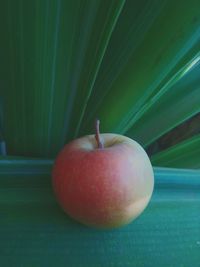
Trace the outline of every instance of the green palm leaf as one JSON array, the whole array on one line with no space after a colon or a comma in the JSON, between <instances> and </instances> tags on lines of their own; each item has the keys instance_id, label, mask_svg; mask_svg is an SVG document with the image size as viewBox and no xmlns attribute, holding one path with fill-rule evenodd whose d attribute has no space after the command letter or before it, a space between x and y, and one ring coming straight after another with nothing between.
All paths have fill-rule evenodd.
<instances>
[{"instance_id":1,"label":"green palm leaf","mask_svg":"<svg viewBox=\"0 0 200 267\"><path fill-rule=\"evenodd\" d=\"M189 71L185 75L183 70L178 77L174 77L175 81L173 80L164 86L157 94L147 101L146 105L138 112L137 116L139 119L134 123L132 127L126 134L139 142L143 145L146 146L157 139L162 135L181 123L187 119L200 112L200 92L200 64L196 63L195 65L189 64L185 71ZM199 56L192 62L200 62L200 57ZM188 70L191 66L193 70Z\"/></svg>"},{"instance_id":2,"label":"green palm leaf","mask_svg":"<svg viewBox=\"0 0 200 267\"><path fill-rule=\"evenodd\" d=\"M184 166L184 168L191 168L197 169L195 168L200 168L200 134L189 139L175 145L166 150L160 152L160 153L153 155L151 159L153 164L156 166L176 167L179 168Z\"/></svg>"},{"instance_id":3,"label":"green palm leaf","mask_svg":"<svg viewBox=\"0 0 200 267\"><path fill-rule=\"evenodd\" d=\"M99 116L102 121L102 126L104 131L114 131L120 133L125 133L132 125L137 117L137 114L142 108L152 95L154 95L164 88L173 77L177 77L183 69L188 67L188 62L192 62L199 52L199 45L200 37L199 30L200 24L198 19L200 16L199 7L199 3L195 1L191 3L183 1L180 12L180 7L178 2L168 1L161 4L153 2L156 6L154 16L148 19L145 17L146 13L141 15L141 21L137 25L139 28L140 23L148 23L148 31L139 31L143 34L140 45L136 48L133 45L133 50L127 58L120 57L120 62L118 57L112 58L115 48L116 38L123 40L127 33L133 26L136 18L134 17L130 20L130 24L126 25L126 31L121 33L117 31L117 24L113 37L114 41L110 40L110 49L102 64L103 72L102 76L99 74L98 82L88 107L88 111L85 115L85 119L82 133L91 128L92 122L95 116ZM114 69L118 68L117 76L110 75L110 70L112 67L108 62L113 62ZM90 118L88 124L86 118ZM176 15L181 12L180 16ZM121 28L122 21L119 25ZM91 110L96 111L91 113Z\"/></svg>"},{"instance_id":4,"label":"green palm leaf","mask_svg":"<svg viewBox=\"0 0 200 267\"><path fill-rule=\"evenodd\" d=\"M62 147L66 140L71 139L80 120L94 81L112 31L123 5L124 0L114 1L57 1L52 0L48 1L17 1L13 3L9 1L4 1L1 10L1 14L4 19L4 26L3 37L4 41L2 51L5 64L4 69L4 77L2 76L5 86L1 93L4 104L5 124L5 134L9 153L14 154L42 156L48 155L52 156Z\"/></svg>"},{"instance_id":5,"label":"green palm leaf","mask_svg":"<svg viewBox=\"0 0 200 267\"><path fill-rule=\"evenodd\" d=\"M178 2L170 1L104 1L31 1L2 1L1 16L3 20L1 57L4 64L1 64L3 86L0 93L4 116L3 121L3 128L9 154L44 157L49 156L53 157L65 143L73 138L93 131L93 121L96 116L100 117L102 124L102 131L124 133L137 138L142 143L147 144L182 121L198 111L196 104L193 109L193 103L186 103L188 109L162 127L152 136L145 136L146 130L141 122L155 105L154 100L169 101L168 90L177 90L175 81L182 78L183 74L191 63L198 58L200 34L199 27L200 7L198 1L183 1L181 11ZM186 92L181 96L187 98ZM134 124L137 130L134 133Z\"/></svg>"}]
</instances>

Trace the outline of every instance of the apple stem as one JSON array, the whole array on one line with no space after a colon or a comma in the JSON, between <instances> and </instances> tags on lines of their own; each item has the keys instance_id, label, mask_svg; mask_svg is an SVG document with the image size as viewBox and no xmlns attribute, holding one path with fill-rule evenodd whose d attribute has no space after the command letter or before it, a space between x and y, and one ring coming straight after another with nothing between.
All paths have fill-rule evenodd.
<instances>
[{"instance_id":1,"label":"apple stem","mask_svg":"<svg viewBox=\"0 0 200 267\"><path fill-rule=\"evenodd\" d=\"M100 133L99 129L100 121L99 119L96 119L95 124L96 135L95 136L97 143L98 148L102 149L103 147L104 149L104 146L100 138Z\"/></svg>"}]
</instances>

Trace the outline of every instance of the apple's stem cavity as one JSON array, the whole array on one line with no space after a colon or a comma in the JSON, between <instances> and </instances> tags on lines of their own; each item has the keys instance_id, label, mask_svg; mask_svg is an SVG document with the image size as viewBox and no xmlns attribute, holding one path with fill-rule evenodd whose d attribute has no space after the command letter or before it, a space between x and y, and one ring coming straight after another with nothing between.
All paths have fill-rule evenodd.
<instances>
[{"instance_id":1,"label":"apple's stem cavity","mask_svg":"<svg viewBox=\"0 0 200 267\"><path fill-rule=\"evenodd\" d=\"M96 134L95 136L97 143L98 148L102 149L103 147L104 149L104 146L100 138L100 131L99 130L100 120L97 119L95 122L95 126Z\"/></svg>"}]
</instances>

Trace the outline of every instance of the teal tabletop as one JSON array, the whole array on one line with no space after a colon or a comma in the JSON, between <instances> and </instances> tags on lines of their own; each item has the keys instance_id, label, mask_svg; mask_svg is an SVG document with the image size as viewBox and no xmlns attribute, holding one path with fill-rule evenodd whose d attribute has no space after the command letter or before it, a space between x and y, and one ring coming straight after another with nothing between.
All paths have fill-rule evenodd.
<instances>
[{"instance_id":1,"label":"teal tabletop","mask_svg":"<svg viewBox=\"0 0 200 267\"><path fill-rule=\"evenodd\" d=\"M69 218L59 207L54 196L51 184L51 170L52 162L48 160L37 161L31 160L27 161L23 160L0 160L0 262L2 267L38 267L53 266L60 267L64 266L75 267L151 267L159 266L182 267L200 267L200 172L192 170L181 170L162 168L154 168L155 176L155 187L152 200L142 215L132 223L122 228L111 230L97 230L82 225Z\"/></svg>"}]
</instances>

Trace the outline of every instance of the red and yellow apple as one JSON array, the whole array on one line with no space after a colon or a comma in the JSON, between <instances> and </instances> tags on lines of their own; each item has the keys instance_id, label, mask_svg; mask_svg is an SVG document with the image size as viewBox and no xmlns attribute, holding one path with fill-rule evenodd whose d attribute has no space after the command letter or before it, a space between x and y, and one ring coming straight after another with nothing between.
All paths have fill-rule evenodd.
<instances>
[{"instance_id":1,"label":"red and yellow apple","mask_svg":"<svg viewBox=\"0 0 200 267\"><path fill-rule=\"evenodd\" d=\"M147 205L152 195L154 184L154 177L152 167L149 159L146 153L138 143L128 137L117 134L106 133L99 135L99 121L96 122L96 135L90 135L74 140L65 146L56 159L53 170L53 186L58 201L66 213L81 223L92 226L102 228L106 228L119 227L129 223L139 216Z\"/></svg>"}]
</instances>

